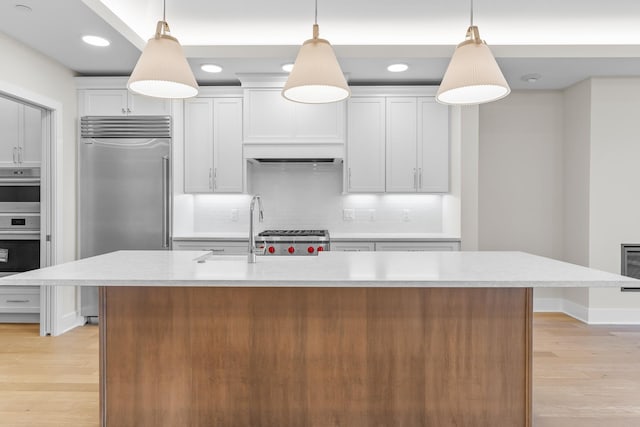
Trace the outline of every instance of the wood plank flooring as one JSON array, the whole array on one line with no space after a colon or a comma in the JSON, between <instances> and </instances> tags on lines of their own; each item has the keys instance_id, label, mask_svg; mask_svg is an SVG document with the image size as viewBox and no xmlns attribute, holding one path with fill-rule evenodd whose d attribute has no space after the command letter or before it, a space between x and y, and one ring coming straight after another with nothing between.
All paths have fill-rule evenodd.
<instances>
[{"instance_id":1,"label":"wood plank flooring","mask_svg":"<svg viewBox=\"0 0 640 427\"><path fill-rule=\"evenodd\" d=\"M534 393L533 397L534 427L640 427L640 326L589 326L562 314L539 313L534 316Z\"/></svg>"},{"instance_id":2,"label":"wood plank flooring","mask_svg":"<svg viewBox=\"0 0 640 427\"><path fill-rule=\"evenodd\" d=\"M534 320L534 427L640 427L640 326L589 326L561 314L535 314ZM95 325L78 328L60 337L38 337L38 325L20 325L0 324L0 426L85 427L98 426L98 329Z\"/></svg>"}]
</instances>

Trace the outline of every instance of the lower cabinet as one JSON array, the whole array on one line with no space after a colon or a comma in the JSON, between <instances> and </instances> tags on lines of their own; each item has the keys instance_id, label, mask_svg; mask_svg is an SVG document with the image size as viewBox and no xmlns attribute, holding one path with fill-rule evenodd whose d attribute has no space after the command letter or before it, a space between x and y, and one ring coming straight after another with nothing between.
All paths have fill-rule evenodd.
<instances>
[{"instance_id":1,"label":"lower cabinet","mask_svg":"<svg viewBox=\"0 0 640 427\"><path fill-rule=\"evenodd\" d=\"M375 242L365 242L357 241L359 242L351 241L342 241L340 242L331 242L330 247L330 251L348 251L352 252L365 251L375 251Z\"/></svg>"},{"instance_id":2,"label":"lower cabinet","mask_svg":"<svg viewBox=\"0 0 640 427\"><path fill-rule=\"evenodd\" d=\"M376 251L460 251L460 243L457 241L441 241L419 242L391 242L388 241L384 242L376 242Z\"/></svg>"},{"instance_id":3,"label":"lower cabinet","mask_svg":"<svg viewBox=\"0 0 640 427\"><path fill-rule=\"evenodd\" d=\"M460 242L455 240L449 241L415 241L411 242L401 241L343 241L331 242L331 250L334 251L460 251Z\"/></svg>"},{"instance_id":4,"label":"lower cabinet","mask_svg":"<svg viewBox=\"0 0 640 427\"><path fill-rule=\"evenodd\" d=\"M40 319L40 288L36 286L32 287L25 287L3 286L0 289L0 322L7 323L39 323Z\"/></svg>"},{"instance_id":5,"label":"lower cabinet","mask_svg":"<svg viewBox=\"0 0 640 427\"><path fill-rule=\"evenodd\" d=\"M248 243L241 241L204 240L195 241L193 240L173 240L173 250L196 250L209 251L221 255L239 255L248 253Z\"/></svg>"}]
</instances>

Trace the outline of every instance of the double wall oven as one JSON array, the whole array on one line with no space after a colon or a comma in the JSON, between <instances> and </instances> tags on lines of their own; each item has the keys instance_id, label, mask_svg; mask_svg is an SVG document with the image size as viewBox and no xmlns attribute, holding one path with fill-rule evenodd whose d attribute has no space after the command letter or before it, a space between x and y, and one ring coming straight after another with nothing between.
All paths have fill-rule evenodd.
<instances>
[{"instance_id":1,"label":"double wall oven","mask_svg":"<svg viewBox=\"0 0 640 427\"><path fill-rule=\"evenodd\" d=\"M0 277L34 269L40 268L40 168L1 168L0 173Z\"/></svg>"}]
</instances>

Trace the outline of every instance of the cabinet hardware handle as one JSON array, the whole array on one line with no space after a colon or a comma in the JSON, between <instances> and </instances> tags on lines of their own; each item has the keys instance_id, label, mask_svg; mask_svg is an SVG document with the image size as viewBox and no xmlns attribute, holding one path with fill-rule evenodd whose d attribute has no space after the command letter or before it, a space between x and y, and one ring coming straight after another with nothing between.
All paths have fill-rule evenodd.
<instances>
[{"instance_id":1,"label":"cabinet hardware handle","mask_svg":"<svg viewBox=\"0 0 640 427\"><path fill-rule=\"evenodd\" d=\"M18 163L18 162L16 158L17 151L17 147L13 147L13 163Z\"/></svg>"},{"instance_id":2,"label":"cabinet hardware handle","mask_svg":"<svg viewBox=\"0 0 640 427\"><path fill-rule=\"evenodd\" d=\"M18 161L21 165L23 162L23 147L18 147Z\"/></svg>"},{"instance_id":3,"label":"cabinet hardware handle","mask_svg":"<svg viewBox=\"0 0 640 427\"><path fill-rule=\"evenodd\" d=\"M348 186L347 184L348 189L351 189L351 169L349 166L348 171Z\"/></svg>"},{"instance_id":4,"label":"cabinet hardware handle","mask_svg":"<svg viewBox=\"0 0 640 427\"><path fill-rule=\"evenodd\" d=\"M420 168L418 169L419 173L419 188L422 189L423 187L423 179L422 168Z\"/></svg>"},{"instance_id":5,"label":"cabinet hardware handle","mask_svg":"<svg viewBox=\"0 0 640 427\"><path fill-rule=\"evenodd\" d=\"M217 189L217 168L214 168L213 171L213 188L216 189Z\"/></svg>"},{"instance_id":6,"label":"cabinet hardware handle","mask_svg":"<svg viewBox=\"0 0 640 427\"><path fill-rule=\"evenodd\" d=\"M209 170L209 189L212 190L213 190L213 170L211 167Z\"/></svg>"},{"instance_id":7,"label":"cabinet hardware handle","mask_svg":"<svg viewBox=\"0 0 640 427\"><path fill-rule=\"evenodd\" d=\"M207 250L210 250L208 251L215 252L223 252L226 250L223 248L211 248Z\"/></svg>"},{"instance_id":8,"label":"cabinet hardware handle","mask_svg":"<svg viewBox=\"0 0 640 427\"><path fill-rule=\"evenodd\" d=\"M21 300L15 299L9 299L8 298L7 303L28 303L31 301L28 299Z\"/></svg>"},{"instance_id":9,"label":"cabinet hardware handle","mask_svg":"<svg viewBox=\"0 0 640 427\"><path fill-rule=\"evenodd\" d=\"M127 108L127 113L131 113L131 112L130 108Z\"/></svg>"},{"instance_id":10,"label":"cabinet hardware handle","mask_svg":"<svg viewBox=\"0 0 640 427\"><path fill-rule=\"evenodd\" d=\"M126 114L126 112L125 108L122 108L122 114Z\"/></svg>"}]
</instances>

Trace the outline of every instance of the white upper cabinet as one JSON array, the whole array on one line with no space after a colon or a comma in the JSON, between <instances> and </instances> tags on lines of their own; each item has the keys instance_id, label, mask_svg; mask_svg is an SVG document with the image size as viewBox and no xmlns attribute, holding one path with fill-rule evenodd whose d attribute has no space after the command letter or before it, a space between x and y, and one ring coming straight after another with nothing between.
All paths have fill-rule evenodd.
<instances>
[{"instance_id":1,"label":"white upper cabinet","mask_svg":"<svg viewBox=\"0 0 640 427\"><path fill-rule=\"evenodd\" d=\"M5 98L0 97L0 136L0 166L39 166L41 162L42 142L42 113L40 109L22 104Z\"/></svg>"},{"instance_id":2,"label":"white upper cabinet","mask_svg":"<svg viewBox=\"0 0 640 427\"><path fill-rule=\"evenodd\" d=\"M253 88L244 90L245 107L244 112L244 143L345 143L345 101L326 104L304 104L292 102L282 97L280 88Z\"/></svg>"},{"instance_id":3,"label":"white upper cabinet","mask_svg":"<svg viewBox=\"0 0 640 427\"><path fill-rule=\"evenodd\" d=\"M385 88L374 88L389 94L385 96L376 96L372 88L363 88L359 90L373 96L354 96L349 100L348 119L347 168L345 175L345 192L428 193L449 193L450 146L449 141L449 107L436 103L433 96L411 96L412 88L407 87L400 91L402 96L391 96L394 89ZM379 181L383 175L384 182Z\"/></svg>"},{"instance_id":4,"label":"white upper cabinet","mask_svg":"<svg viewBox=\"0 0 640 427\"><path fill-rule=\"evenodd\" d=\"M449 107L438 103L432 98L418 98L418 183L417 187L419 192L432 193L445 193L449 191L450 174L449 170L450 158L449 129Z\"/></svg>"},{"instance_id":5,"label":"white upper cabinet","mask_svg":"<svg viewBox=\"0 0 640 427\"><path fill-rule=\"evenodd\" d=\"M241 193L243 188L242 127L242 98L192 98L184 101L184 165L185 193L192 193Z\"/></svg>"},{"instance_id":6,"label":"white upper cabinet","mask_svg":"<svg viewBox=\"0 0 640 427\"><path fill-rule=\"evenodd\" d=\"M12 165L17 162L17 149L21 137L20 120L20 104L6 98L0 97L0 135L3 135L0 139L0 163L3 165Z\"/></svg>"},{"instance_id":7,"label":"white upper cabinet","mask_svg":"<svg viewBox=\"0 0 640 427\"><path fill-rule=\"evenodd\" d=\"M348 100L348 135L345 177L345 188L347 192L385 192L385 99L380 97L356 97Z\"/></svg>"},{"instance_id":8,"label":"white upper cabinet","mask_svg":"<svg viewBox=\"0 0 640 427\"><path fill-rule=\"evenodd\" d=\"M213 192L213 98L193 98L184 100L184 184L186 193L192 193Z\"/></svg>"},{"instance_id":9,"label":"white upper cabinet","mask_svg":"<svg viewBox=\"0 0 640 427\"><path fill-rule=\"evenodd\" d=\"M387 107L386 122L386 192L415 192L417 188L417 164L416 160L417 148L417 100L413 97L393 97L386 100Z\"/></svg>"},{"instance_id":10,"label":"white upper cabinet","mask_svg":"<svg viewBox=\"0 0 640 427\"><path fill-rule=\"evenodd\" d=\"M149 97L132 93L125 89L87 89L79 91L80 111L80 116L111 116L134 115L171 115L171 103L168 99Z\"/></svg>"},{"instance_id":11,"label":"white upper cabinet","mask_svg":"<svg viewBox=\"0 0 640 427\"><path fill-rule=\"evenodd\" d=\"M214 135L213 139L214 155L213 190L217 192L240 193L243 189L243 167L242 138L242 116L243 102L241 98L221 98L214 99L213 120L213 126Z\"/></svg>"},{"instance_id":12,"label":"white upper cabinet","mask_svg":"<svg viewBox=\"0 0 640 427\"><path fill-rule=\"evenodd\" d=\"M24 131L22 140L19 146L19 160L21 165L26 166L40 166L43 147L42 111L38 108L27 106L25 105L23 110L24 118Z\"/></svg>"}]
</instances>

